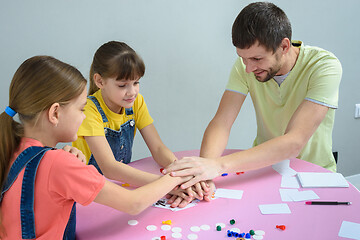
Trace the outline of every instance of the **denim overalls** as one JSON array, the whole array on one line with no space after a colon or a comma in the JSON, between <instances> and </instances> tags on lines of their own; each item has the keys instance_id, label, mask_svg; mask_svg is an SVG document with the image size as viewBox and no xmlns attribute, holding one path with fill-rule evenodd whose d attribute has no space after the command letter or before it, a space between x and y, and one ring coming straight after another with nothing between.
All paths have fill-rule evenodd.
<instances>
[{"instance_id":1,"label":"denim overalls","mask_svg":"<svg viewBox=\"0 0 360 240\"><path fill-rule=\"evenodd\" d=\"M35 229L34 206L34 187L36 174L38 166L42 158L47 151L53 149L49 147L45 147L33 146L24 150L16 159L11 167L7 177L5 181L4 187L1 192L0 203L5 193L12 185L17 178L18 174L25 168L22 184L21 200L20 205L21 223L22 239L35 239ZM64 233L63 239L70 240L75 240L75 232L76 218L71 218L76 216L75 209L75 202L70 215L70 218L65 230Z\"/></svg>"},{"instance_id":2,"label":"denim overalls","mask_svg":"<svg viewBox=\"0 0 360 240\"><path fill-rule=\"evenodd\" d=\"M135 123L133 116L133 108L129 108L125 109L125 113L129 120L124 123L120 127L119 131L114 130L106 127L104 128L105 136L117 162L122 162L126 164L130 162L132 154L132 149L134 137ZM97 99L93 96L89 96L88 98L93 101L98 110L102 117L104 123L108 122L107 118ZM103 174L99 167L92 153L88 163L94 165L101 174Z\"/></svg>"}]
</instances>

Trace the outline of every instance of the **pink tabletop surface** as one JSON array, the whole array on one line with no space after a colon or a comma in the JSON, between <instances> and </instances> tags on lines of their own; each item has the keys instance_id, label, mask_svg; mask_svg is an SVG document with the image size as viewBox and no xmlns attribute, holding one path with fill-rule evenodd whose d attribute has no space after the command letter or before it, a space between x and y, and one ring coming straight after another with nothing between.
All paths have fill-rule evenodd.
<instances>
[{"instance_id":1,"label":"pink tabletop surface","mask_svg":"<svg viewBox=\"0 0 360 240\"><path fill-rule=\"evenodd\" d=\"M102 240L125 239L130 240L135 239L140 240L151 239L155 237L166 236L166 239L175 239L171 237L172 231L161 231L162 221L172 220L172 227L182 227L182 239L187 239L188 234L194 233L189 228L193 226L209 225L211 229L207 231L203 230L196 232L198 239L236 239L235 237L229 238L226 234L227 230L235 227L246 233L250 230L265 230L264 239L278 240L315 239L328 240L339 239L349 239L337 237L343 220L352 222L360 223L360 192L350 184L350 188L299 188L299 191L312 190L321 198L318 200L341 201L350 201L353 205L346 206L342 205L326 206L305 205L304 202L286 202L291 210L291 214L262 215L259 209L259 204L283 204L279 192L282 176L270 167L248 172L239 175L231 174L225 177L220 177L214 180L217 188L244 190L242 200L220 198L207 202L201 201L196 206L180 211L174 212L170 210L150 207L135 217L96 203L92 203L85 207L77 203L77 220L76 235L78 240ZM299 159L291 159L290 167L298 172L327 172L328 170ZM139 169L158 174L160 168L153 159L149 157L128 164ZM176 152L175 155L179 158L186 156L199 156L199 150ZM226 228L221 231L216 231L216 223L226 223ZM147 225L154 225L158 227L156 231L145 230ZM132 227L128 224L128 220L138 220L138 224ZM275 225L286 225L286 231L278 230ZM234 152L239 150L225 150L224 155ZM233 226L229 224L230 219L237 221Z\"/></svg>"}]
</instances>

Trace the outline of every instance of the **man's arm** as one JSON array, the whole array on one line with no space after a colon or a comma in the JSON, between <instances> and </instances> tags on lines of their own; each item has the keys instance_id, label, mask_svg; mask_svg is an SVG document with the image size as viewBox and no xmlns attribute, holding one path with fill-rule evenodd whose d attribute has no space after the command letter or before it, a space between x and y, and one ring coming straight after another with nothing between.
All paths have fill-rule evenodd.
<instances>
[{"instance_id":1,"label":"man's arm","mask_svg":"<svg viewBox=\"0 0 360 240\"><path fill-rule=\"evenodd\" d=\"M216 160L221 164L223 169L229 171L233 168L233 171L240 171L238 170L246 171L256 169L274 164L285 159L297 157L310 138L324 119L328 110L328 107L309 101L304 100L299 106L292 117L283 136L280 136L270 140L250 149L219 158Z\"/></svg>"},{"instance_id":2,"label":"man's arm","mask_svg":"<svg viewBox=\"0 0 360 240\"><path fill-rule=\"evenodd\" d=\"M223 95L217 111L214 117L209 124L205 131L202 142L201 146L200 155L202 157L211 158L220 157L226 147L232 126L237 117L239 112L246 97L246 95L231 91L225 91Z\"/></svg>"},{"instance_id":3,"label":"man's arm","mask_svg":"<svg viewBox=\"0 0 360 240\"><path fill-rule=\"evenodd\" d=\"M325 117L328 110L328 107L319 104L304 100L299 106L293 115L287 127L285 134L270 140L250 149L221 157L213 158L203 158L199 157L185 158L168 168L166 172L177 171L172 173L173 176L184 176L191 175L196 176L188 182L182 185L182 189L192 185L196 182L214 178L225 172L229 173L232 172L253 170L267 166L289 158L297 157L300 152L321 123Z\"/></svg>"}]
</instances>

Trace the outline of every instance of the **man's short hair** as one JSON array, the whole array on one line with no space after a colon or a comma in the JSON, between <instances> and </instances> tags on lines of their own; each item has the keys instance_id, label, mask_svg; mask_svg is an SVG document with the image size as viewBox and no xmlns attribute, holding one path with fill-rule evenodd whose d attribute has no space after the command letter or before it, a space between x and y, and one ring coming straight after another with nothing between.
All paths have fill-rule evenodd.
<instances>
[{"instance_id":1,"label":"man's short hair","mask_svg":"<svg viewBox=\"0 0 360 240\"><path fill-rule=\"evenodd\" d=\"M238 48L243 49L249 48L258 41L259 44L264 46L267 50L275 52L280 45L283 39L287 38L291 41L292 30L290 22L283 10L276 6L275 4L267 2L256 2L248 5L241 11L235 20L232 29L232 37L233 45Z\"/></svg>"}]
</instances>

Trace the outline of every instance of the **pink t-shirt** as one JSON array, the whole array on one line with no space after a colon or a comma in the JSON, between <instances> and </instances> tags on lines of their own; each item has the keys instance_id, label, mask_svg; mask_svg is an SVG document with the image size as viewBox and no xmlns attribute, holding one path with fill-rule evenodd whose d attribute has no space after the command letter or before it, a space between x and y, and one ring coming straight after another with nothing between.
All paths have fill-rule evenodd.
<instances>
[{"instance_id":1,"label":"pink t-shirt","mask_svg":"<svg viewBox=\"0 0 360 240\"><path fill-rule=\"evenodd\" d=\"M37 239L62 239L65 228L69 218L74 201L82 205L87 205L93 201L104 185L106 179L92 166L83 164L73 155L62 150L51 150L46 152L38 167L35 183L35 189L34 193L35 197L34 203L35 221L35 227ZM7 235L6 239L21 239L20 203L22 179L23 180L24 168L12 186L5 194L1 206L3 225ZM15 153L12 163L15 159L22 151L31 146L43 146L39 141L27 138L23 138L18 152Z\"/></svg>"}]
</instances>

